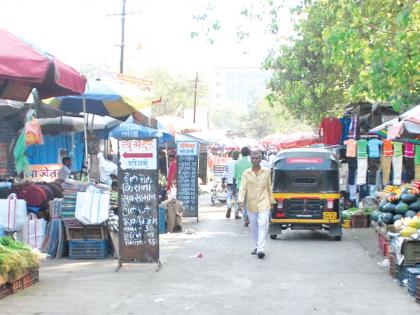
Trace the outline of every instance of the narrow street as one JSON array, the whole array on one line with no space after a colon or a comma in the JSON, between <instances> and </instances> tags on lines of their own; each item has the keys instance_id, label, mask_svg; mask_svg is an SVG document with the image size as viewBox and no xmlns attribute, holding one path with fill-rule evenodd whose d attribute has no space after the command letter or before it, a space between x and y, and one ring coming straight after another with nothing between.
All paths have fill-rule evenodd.
<instances>
[{"instance_id":1,"label":"narrow street","mask_svg":"<svg viewBox=\"0 0 420 315\"><path fill-rule=\"evenodd\" d=\"M375 232L371 229L356 229L345 231L343 242L335 242L322 232L288 232L279 240L268 240L267 256L262 260L250 255L251 245L248 233L241 220L227 220L224 216L225 207L220 204L211 208L206 200L201 200L200 223L188 217L183 229L192 229L191 233L168 234L161 237L161 256L163 267L156 273L156 265L126 264L121 272L115 272L116 259L82 261L63 259L54 261L48 260L42 264L39 283L0 301L0 313L5 315L83 314L285 314L370 314L377 311L383 314L417 314L420 310L419 305L406 293L406 289L399 286L388 276L388 268L377 265L384 258L377 252ZM194 257L200 252L204 253L202 258Z\"/></svg>"}]
</instances>

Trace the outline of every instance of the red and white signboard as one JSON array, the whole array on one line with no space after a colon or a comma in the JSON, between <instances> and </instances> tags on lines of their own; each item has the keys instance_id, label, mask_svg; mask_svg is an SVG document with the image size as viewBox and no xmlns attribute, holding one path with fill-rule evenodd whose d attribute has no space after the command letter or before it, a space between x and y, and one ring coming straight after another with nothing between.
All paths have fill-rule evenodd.
<instances>
[{"instance_id":1,"label":"red and white signboard","mask_svg":"<svg viewBox=\"0 0 420 315\"><path fill-rule=\"evenodd\" d=\"M124 170L129 169L144 169L153 170L157 169L157 142L155 138L150 140L119 140L120 168Z\"/></svg>"},{"instance_id":2,"label":"red and white signboard","mask_svg":"<svg viewBox=\"0 0 420 315\"><path fill-rule=\"evenodd\" d=\"M321 164L323 163L323 159L321 158L288 158L287 160L287 164Z\"/></svg>"}]
</instances>

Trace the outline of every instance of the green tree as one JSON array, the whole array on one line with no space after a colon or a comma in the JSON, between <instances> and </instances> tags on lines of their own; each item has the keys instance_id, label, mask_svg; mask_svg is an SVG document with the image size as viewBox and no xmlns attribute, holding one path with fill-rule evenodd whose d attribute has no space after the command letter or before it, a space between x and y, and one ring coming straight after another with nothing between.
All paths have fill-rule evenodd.
<instances>
[{"instance_id":1,"label":"green tree","mask_svg":"<svg viewBox=\"0 0 420 315\"><path fill-rule=\"evenodd\" d=\"M296 118L316 124L326 112L340 113L348 102L376 101L392 103L396 110L402 110L420 101L419 82L420 3L414 0L302 0L295 1L291 10L291 15L294 26L294 34L289 38L287 43L279 46L277 41L273 39L273 48L262 65L267 69L272 70L273 75L268 85L271 92L266 98L272 106L283 106ZM279 20L278 11L282 3L290 3L290 1L270 0L247 1L248 5L240 14L254 20L265 21L269 32L276 35L279 30ZM209 6L205 14L196 21L210 24L216 20L211 14L213 7ZM211 36L211 32L224 26L219 23L217 28L206 27L204 36ZM238 39L247 38L248 32L238 32Z\"/></svg>"},{"instance_id":2,"label":"green tree","mask_svg":"<svg viewBox=\"0 0 420 315\"><path fill-rule=\"evenodd\" d=\"M161 97L161 102L152 106L152 113L154 116L167 115L178 116L182 115L184 110L188 108L193 108L194 102L195 78L188 78L180 76L175 76L162 69L156 69L147 74L147 78L153 82L153 91L156 96ZM205 81L199 80L197 86L197 106L207 106L207 99L208 87Z\"/></svg>"}]
</instances>

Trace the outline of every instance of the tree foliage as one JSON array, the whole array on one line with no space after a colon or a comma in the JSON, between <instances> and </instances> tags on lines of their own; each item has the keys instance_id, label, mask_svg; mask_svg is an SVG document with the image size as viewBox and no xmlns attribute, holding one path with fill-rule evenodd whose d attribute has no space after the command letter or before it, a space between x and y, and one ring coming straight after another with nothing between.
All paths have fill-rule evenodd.
<instances>
[{"instance_id":1,"label":"tree foliage","mask_svg":"<svg viewBox=\"0 0 420 315\"><path fill-rule=\"evenodd\" d=\"M306 0L292 10L297 19L295 26L296 34L290 39L290 43L272 51L265 61L265 67L274 71L269 86L272 93L268 96L271 104L282 103L297 117L317 122L326 111L333 109L340 110L340 106L348 102L371 101L384 101L391 102L397 111L419 101L418 73L419 67L419 5L417 1L379 0L362 1L356 0Z\"/></svg>"},{"instance_id":2,"label":"tree foliage","mask_svg":"<svg viewBox=\"0 0 420 315\"><path fill-rule=\"evenodd\" d=\"M162 69L157 69L150 72L147 76L153 83L153 90L155 95L161 98L161 102L152 106L152 115L157 116L163 115L182 116L184 109L193 108L194 102L195 78L188 78L179 76L175 76ZM200 80L199 79L197 86L197 107L206 105L207 99L208 87L206 83Z\"/></svg>"},{"instance_id":3,"label":"tree foliage","mask_svg":"<svg viewBox=\"0 0 420 315\"><path fill-rule=\"evenodd\" d=\"M279 0L247 0L239 14L252 20L267 24L267 31L274 35L279 34L281 26L279 11L283 4L291 7L291 19L294 26L294 32L286 42L280 45L279 36L273 39L273 46L262 66L272 71L273 75L268 85L271 92L266 98L272 106L284 106L294 117L316 124L326 112L340 113L348 102L390 102L396 110L401 110L420 102L419 83L420 2L416 0L301 0L297 1ZM214 14L214 6L210 5L204 14L195 18L202 25L211 25L202 32L196 32L194 36L203 35L211 38L211 32L223 27ZM241 41L249 35L248 31L241 30L236 34ZM217 28L212 27L216 21Z\"/></svg>"}]
</instances>

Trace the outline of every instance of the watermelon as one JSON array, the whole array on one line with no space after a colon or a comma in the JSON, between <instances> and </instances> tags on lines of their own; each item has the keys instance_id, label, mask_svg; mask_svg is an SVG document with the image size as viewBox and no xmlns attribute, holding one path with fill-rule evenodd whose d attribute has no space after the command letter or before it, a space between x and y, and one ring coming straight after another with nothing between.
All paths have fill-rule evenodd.
<instances>
[{"instance_id":1,"label":"watermelon","mask_svg":"<svg viewBox=\"0 0 420 315\"><path fill-rule=\"evenodd\" d=\"M393 222L393 214L391 213L384 213L381 218L383 222L383 223L388 224L392 224Z\"/></svg>"},{"instance_id":2,"label":"watermelon","mask_svg":"<svg viewBox=\"0 0 420 315\"><path fill-rule=\"evenodd\" d=\"M380 210L378 211L383 211L383 207L389 202L386 201L382 201L379 205L378 209Z\"/></svg>"},{"instance_id":3,"label":"watermelon","mask_svg":"<svg viewBox=\"0 0 420 315\"><path fill-rule=\"evenodd\" d=\"M409 204L417 200L417 196L413 194L405 193L400 196L401 201L407 204Z\"/></svg>"},{"instance_id":4,"label":"watermelon","mask_svg":"<svg viewBox=\"0 0 420 315\"><path fill-rule=\"evenodd\" d=\"M385 212L394 213L396 209L396 205L390 202L387 203L383 206L383 210L381 211Z\"/></svg>"},{"instance_id":5,"label":"watermelon","mask_svg":"<svg viewBox=\"0 0 420 315\"><path fill-rule=\"evenodd\" d=\"M416 216L416 212L412 210L408 210L407 212L406 210L405 217L407 217L412 218Z\"/></svg>"},{"instance_id":6,"label":"watermelon","mask_svg":"<svg viewBox=\"0 0 420 315\"><path fill-rule=\"evenodd\" d=\"M397 214L393 216L393 223L395 223L397 221L402 219L404 217L400 214Z\"/></svg>"},{"instance_id":7,"label":"watermelon","mask_svg":"<svg viewBox=\"0 0 420 315\"><path fill-rule=\"evenodd\" d=\"M378 210L374 210L376 211L373 211L370 215L371 220L375 222L377 222L379 218L379 215L381 215L381 212Z\"/></svg>"},{"instance_id":8,"label":"watermelon","mask_svg":"<svg viewBox=\"0 0 420 315\"><path fill-rule=\"evenodd\" d=\"M409 204L409 208L410 210L419 211L420 209L420 199L417 200Z\"/></svg>"},{"instance_id":9,"label":"watermelon","mask_svg":"<svg viewBox=\"0 0 420 315\"><path fill-rule=\"evenodd\" d=\"M398 214L402 214L403 216L408 209L408 205L405 203L401 201L396 205L395 209L395 213Z\"/></svg>"}]
</instances>

